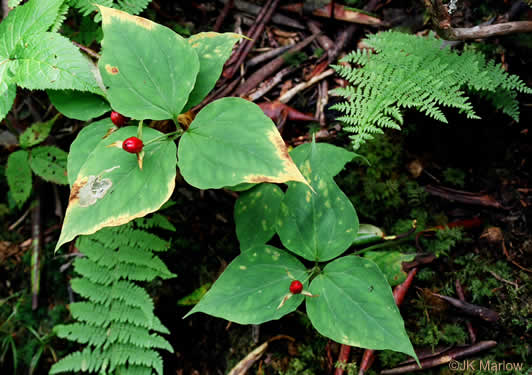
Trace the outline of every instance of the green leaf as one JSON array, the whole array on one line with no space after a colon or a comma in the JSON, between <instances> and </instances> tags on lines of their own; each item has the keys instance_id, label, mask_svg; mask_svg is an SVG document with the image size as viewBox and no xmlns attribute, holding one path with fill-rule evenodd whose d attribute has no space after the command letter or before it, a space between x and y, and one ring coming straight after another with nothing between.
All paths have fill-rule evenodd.
<instances>
[{"instance_id":1,"label":"green leaf","mask_svg":"<svg viewBox=\"0 0 532 375\"><path fill-rule=\"evenodd\" d=\"M108 87L107 96L114 110L135 119L151 119L156 120L177 119L193 88L199 69L198 57L186 40L168 28L143 18L135 16L113 9L99 6L103 19L104 38L102 42L103 52L98 64L104 83Z\"/></svg>"},{"instance_id":2,"label":"green leaf","mask_svg":"<svg viewBox=\"0 0 532 375\"><path fill-rule=\"evenodd\" d=\"M88 92L79 92L71 90L47 90L48 96L50 100L57 110L67 117L73 119L84 121L88 121L105 113L111 110L109 103L102 96Z\"/></svg>"},{"instance_id":3,"label":"green leaf","mask_svg":"<svg viewBox=\"0 0 532 375\"><path fill-rule=\"evenodd\" d=\"M10 68L14 73L14 79L19 86L34 90L41 89L72 89L84 91L101 92L94 75L91 71L90 61L80 53L78 49L66 38L56 33L46 32L25 37L24 41L16 47L12 55L13 60L9 62Z\"/></svg>"},{"instance_id":4,"label":"green leaf","mask_svg":"<svg viewBox=\"0 0 532 375\"><path fill-rule=\"evenodd\" d=\"M28 160L29 156L27 151L23 150L18 150L9 155L5 172L9 188L13 198L20 207L25 202L31 193L32 185L32 180L31 169Z\"/></svg>"},{"instance_id":5,"label":"green leaf","mask_svg":"<svg viewBox=\"0 0 532 375\"><path fill-rule=\"evenodd\" d=\"M364 257L374 262L385 276L392 287L397 285L406 280L407 274L402 267L402 262L410 262L415 258L415 254L403 254L398 251L369 251L364 253Z\"/></svg>"},{"instance_id":6,"label":"green leaf","mask_svg":"<svg viewBox=\"0 0 532 375\"><path fill-rule=\"evenodd\" d=\"M236 232L240 245L241 250L257 245L264 244L272 238L275 233L275 226L281 201L283 197L283 192L277 185L262 183L250 190L244 192L240 195L235 204L234 213L236 228Z\"/></svg>"},{"instance_id":7,"label":"green leaf","mask_svg":"<svg viewBox=\"0 0 532 375\"><path fill-rule=\"evenodd\" d=\"M358 154L348 151L344 148L335 146L327 143L317 143L313 142L303 144L292 150L290 154L297 165L311 158L310 157L312 152L317 152L320 158L315 158L313 164L313 172L325 176L334 177L343 170L344 166L355 158L359 156Z\"/></svg>"},{"instance_id":8,"label":"green leaf","mask_svg":"<svg viewBox=\"0 0 532 375\"><path fill-rule=\"evenodd\" d=\"M12 84L8 84L5 82L0 82L0 121L2 121L10 110L13 104L16 94L16 86ZM0 78L1 80L1 73Z\"/></svg>"},{"instance_id":9,"label":"green leaf","mask_svg":"<svg viewBox=\"0 0 532 375\"><path fill-rule=\"evenodd\" d=\"M9 58L13 56L11 54L22 39L38 33L44 32L53 24L56 19L58 11L64 0L30 0L25 4L16 8L9 13L7 18L0 23L0 66L3 62L4 58Z\"/></svg>"},{"instance_id":10,"label":"green leaf","mask_svg":"<svg viewBox=\"0 0 532 375\"><path fill-rule=\"evenodd\" d=\"M301 184L290 183L282 202L277 224L277 231L284 246L295 253L309 260L322 262L336 257L344 252L352 243L357 234L358 226L358 219L353 206L349 200L332 179L313 176L311 184L316 193L312 192L309 188Z\"/></svg>"},{"instance_id":11,"label":"green leaf","mask_svg":"<svg viewBox=\"0 0 532 375\"><path fill-rule=\"evenodd\" d=\"M32 149L31 152L30 165L33 172L45 180L58 184L68 184L67 171L67 160L68 154L62 150L54 146L42 146Z\"/></svg>"},{"instance_id":12,"label":"green leaf","mask_svg":"<svg viewBox=\"0 0 532 375\"><path fill-rule=\"evenodd\" d=\"M19 140L21 147L26 148L39 144L47 138L55 122L59 116L59 113L50 120L46 122L33 124L33 125L25 130L20 136Z\"/></svg>"},{"instance_id":13,"label":"green leaf","mask_svg":"<svg viewBox=\"0 0 532 375\"><path fill-rule=\"evenodd\" d=\"M277 231L284 246L288 249L308 260L317 261L324 261L329 260L343 253L352 243L357 234L359 226L358 219L353 205L328 174L324 172L323 160L329 160L322 157L321 151L327 148L313 147L311 153L296 153L296 162L304 176L309 180L315 192L311 191L306 185L289 183L282 202L277 224Z\"/></svg>"},{"instance_id":14,"label":"green leaf","mask_svg":"<svg viewBox=\"0 0 532 375\"><path fill-rule=\"evenodd\" d=\"M191 93L185 106L183 112L188 110L201 102L206 95L213 89L222 71L225 62L231 54L233 46L242 36L234 33L225 33L221 34L214 32L204 32L191 36L187 40L197 54L199 59L200 67L194 88Z\"/></svg>"},{"instance_id":15,"label":"green leaf","mask_svg":"<svg viewBox=\"0 0 532 375\"><path fill-rule=\"evenodd\" d=\"M415 353L405 330L403 320L395 303L390 286L376 264L366 259L351 255L336 260L328 264L321 273L311 282L310 292L318 297L307 299L306 305L308 317L319 333L339 343L364 348L380 350L388 349L408 354L416 358Z\"/></svg>"},{"instance_id":16,"label":"green leaf","mask_svg":"<svg viewBox=\"0 0 532 375\"><path fill-rule=\"evenodd\" d=\"M68 165L78 169L80 155L87 155L85 163L81 167L72 186L62 231L56 249L79 234L91 234L104 227L122 225L136 218L158 210L170 197L174 189L176 172L176 147L173 141L156 142L144 147L144 159L143 170L139 168L136 155L126 152L121 148L107 147L137 134L137 127L130 126L122 128L103 139L98 137L99 142L95 145L93 141L77 140L71 147L75 157ZM164 134L150 128L144 128L142 138L145 143ZM77 136L84 138L92 135L95 131L91 130ZM79 147L83 150L75 150ZM91 147L88 151L85 147Z\"/></svg>"},{"instance_id":17,"label":"green leaf","mask_svg":"<svg viewBox=\"0 0 532 375\"><path fill-rule=\"evenodd\" d=\"M202 285L198 288L188 295L178 300L177 304L180 305L184 306L188 306L197 304L206 293L211 286L212 285L211 283L207 283Z\"/></svg>"},{"instance_id":18,"label":"green leaf","mask_svg":"<svg viewBox=\"0 0 532 375\"><path fill-rule=\"evenodd\" d=\"M242 324L259 324L271 320L278 319L296 309L303 300L303 295L293 295L281 308L277 309L284 297L289 291L289 287L293 278L303 281L306 277L306 269L296 258L285 252L274 247L265 245L259 245L246 250L234 260L226 269L203 298L185 317L197 312L201 312Z\"/></svg>"},{"instance_id":19,"label":"green leaf","mask_svg":"<svg viewBox=\"0 0 532 375\"><path fill-rule=\"evenodd\" d=\"M117 129L110 119L111 118L107 118L91 124L83 128L71 145L67 165L69 184L72 187L81 168L87 160L96 147L108 134Z\"/></svg>"},{"instance_id":20,"label":"green leaf","mask_svg":"<svg viewBox=\"0 0 532 375\"><path fill-rule=\"evenodd\" d=\"M288 154L286 146L273 122L262 111L257 105L240 98L222 98L211 103L201 110L180 140L179 153L179 165L181 173L188 183L200 189L219 188L226 186L234 186L243 182L255 183L264 182L272 182L277 183L291 181L306 182Z\"/></svg>"},{"instance_id":21,"label":"green leaf","mask_svg":"<svg viewBox=\"0 0 532 375\"><path fill-rule=\"evenodd\" d=\"M361 245L371 243L378 241L382 241L384 238L384 232L379 227L369 224L360 224L357 235L353 242L353 245Z\"/></svg>"}]
</instances>

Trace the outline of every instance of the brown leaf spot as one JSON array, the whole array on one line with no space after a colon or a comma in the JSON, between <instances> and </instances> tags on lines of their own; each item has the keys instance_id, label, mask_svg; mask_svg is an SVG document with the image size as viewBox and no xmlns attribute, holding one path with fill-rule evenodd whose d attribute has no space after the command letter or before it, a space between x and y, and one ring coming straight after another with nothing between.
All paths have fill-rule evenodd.
<instances>
[{"instance_id":1,"label":"brown leaf spot","mask_svg":"<svg viewBox=\"0 0 532 375\"><path fill-rule=\"evenodd\" d=\"M119 73L119 69L117 67L106 64L105 67L106 71L110 74L115 75Z\"/></svg>"},{"instance_id":2,"label":"brown leaf spot","mask_svg":"<svg viewBox=\"0 0 532 375\"><path fill-rule=\"evenodd\" d=\"M87 177L84 177L80 180L76 180L73 185L70 193L69 200L69 205L72 205L80 199L78 198L80 189L84 187L88 180Z\"/></svg>"}]
</instances>

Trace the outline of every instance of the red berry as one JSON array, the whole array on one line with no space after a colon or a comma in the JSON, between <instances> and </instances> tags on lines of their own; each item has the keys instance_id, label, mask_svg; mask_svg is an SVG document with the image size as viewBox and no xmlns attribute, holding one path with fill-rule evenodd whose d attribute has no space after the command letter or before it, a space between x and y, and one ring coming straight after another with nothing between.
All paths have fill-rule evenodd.
<instances>
[{"instance_id":1,"label":"red berry","mask_svg":"<svg viewBox=\"0 0 532 375\"><path fill-rule=\"evenodd\" d=\"M143 147L143 143L139 138L135 137L131 137L127 139L122 143L122 148L126 151L130 153L137 153L141 152Z\"/></svg>"},{"instance_id":2,"label":"red berry","mask_svg":"<svg viewBox=\"0 0 532 375\"><path fill-rule=\"evenodd\" d=\"M119 113L114 111L112 111L110 116L111 120L115 125L119 127L124 125L126 122L127 121L126 118Z\"/></svg>"},{"instance_id":3,"label":"red berry","mask_svg":"<svg viewBox=\"0 0 532 375\"><path fill-rule=\"evenodd\" d=\"M299 294L301 293L303 289L303 285L300 281L296 280L295 280L291 282L289 289L292 294Z\"/></svg>"}]
</instances>

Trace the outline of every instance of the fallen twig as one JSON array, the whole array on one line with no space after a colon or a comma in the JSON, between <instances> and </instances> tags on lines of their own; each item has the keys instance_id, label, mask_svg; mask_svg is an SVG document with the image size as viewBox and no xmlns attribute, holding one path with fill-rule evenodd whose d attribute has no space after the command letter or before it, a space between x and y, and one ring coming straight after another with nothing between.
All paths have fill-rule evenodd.
<instances>
[{"instance_id":1,"label":"fallen twig","mask_svg":"<svg viewBox=\"0 0 532 375\"><path fill-rule=\"evenodd\" d=\"M288 46L284 46L272 49L266 52L256 56L252 58L246 62L246 67L252 67L261 63L268 60L275 58L280 55L292 48L292 45L286 45Z\"/></svg>"},{"instance_id":2,"label":"fallen twig","mask_svg":"<svg viewBox=\"0 0 532 375\"><path fill-rule=\"evenodd\" d=\"M298 21L284 15L275 13L271 20L275 24L294 28L304 30L305 26ZM238 10L249 14L256 15L260 12L261 8L260 6L241 0L234 0L234 7ZM218 0L224 4L229 0Z\"/></svg>"},{"instance_id":3,"label":"fallen twig","mask_svg":"<svg viewBox=\"0 0 532 375\"><path fill-rule=\"evenodd\" d=\"M312 78L309 81L303 82L295 86L291 89L282 95L278 100L283 103L287 103L298 93L304 90L325 78L330 76L335 73L333 69L328 69L319 75Z\"/></svg>"},{"instance_id":4,"label":"fallen twig","mask_svg":"<svg viewBox=\"0 0 532 375\"><path fill-rule=\"evenodd\" d=\"M293 342L296 340L290 336L282 335L278 335L268 340L259 346L251 352L235 366L229 371L228 375L242 375L246 374L248 369L264 354L270 342L282 339L287 339Z\"/></svg>"},{"instance_id":5,"label":"fallen twig","mask_svg":"<svg viewBox=\"0 0 532 375\"><path fill-rule=\"evenodd\" d=\"M264 81L272 75L276 73L285 63L285 60L283 56L280 56L269 63L254 73L243 83L237 88L235 95L239 96L243 96L247 94L250 90L254 89L260 82ZM318 35L313 35L298 43L293 46L287 53L291 53L300 51L313 41Z\"/></svg>"},{"instance_id":6,"label":"fallen twig","mask_svg":"<svg viewBox=\"0 0 532 375\"><path fill-rule=\"evenodd\" d=\"M351 10L340 4L334 3L334 7L332 7L332 2L319 8L309 10L309 13L315 16L327 18L332 18L348 22L374 26L381 26L384 22L377 18L364 13ZM307 11L308 7L306 7L304 3L297 3L284 6L281 9L288 11L295 12L300 14Z\"/></svg>"},{"instance_id":7,"label":"fallen twig","mask_svg":"<svg viewBox=\"0 0 532 375\"><path fill-rule=\"evenodd\" d=\"M234 4L234 0L228 0L225 4L223 9L222 10L222 11L217 18L214 26L213 29L214 32L218 32L220 29L224 21Z\"/></svg>"},{"instance_id":8,"label":"fallen twig","mask_svg":"<svg viewBox=\"0 0 532 375\"><path fill-rule=\"evenodd\" d=\"M381 374L386 375L402 374L411 372L424 370L451 362L469 356L476 354L482 351L490 349L496 346L496 341L482 341L468 347L453 349L440 355L440 356L421 361L421 368L416 363L387 370L381 371Z\"/></svg>"},{"instance_id":9,"label":"fallen twig","mask_svg":"<svg viewBox=\"0 0 532 375\"><path fill-rule=\"evenodd\" d=\"M487 25L480 25L469 28L453 28L451 25L451 17L445 4L440 0L425 0L425 5L431 17L436 31L439 36L447 40L464 40L479 39L518 33L532 32L532 21L518 21Z\"/></svg>"},{"instance_id":10,"label":"fallen twig","mask_svg":"<svg viewBox=\"0 0 532 375\"><path fill-rule=\"evenodd\" d=\"M327 80L323 80L318 86L318 98L316 102L316 108L315 117L318 121L321 127L326 127L326 119L324 110L326 105L328 104L329 97L328 94L328 84Z\"/></svg>"},{"instance_id":11,"label":"fallen twig","mask_svg":"<svg viewBox=\"0 0 532 375\"><path fill-rule=\"evenodd\" d=\"M490 309L453 298L435 293L430 293L439 298L444 300L461 311L468 315L480 318L484 320L489 322L493 322L497 321L499 317L497 313Z\"/></svg>"},{"instance_id":12,"label":"fallen twig","mask_svg":"<svg viewBox=\"0 0 532 375\"><path fill-rule=\"evenodd\" d=\"M260 98L274 88L277 84L281 82L285 76L292 73L296 69L293 67L288 67L281 70L271 78L262 83L257 89L248 95L248 100L254 101Z\"/></svg>"},{"instance_id":13,"label":"fallen twig","mask_svg":"<svg viewBox=\"0 0 532 375\"><path fill-rule=\"evenodd\" d=\"M457 280L456 278L455 285L456 292L459 298L462 302L466 302L465 295L461 284L458 278ZM471 322L472 321L466 320L466 324L470 338L472 344L476 343L476 334Z\"/></svg>"},{"instance_id":14,"label":"fallen twig","mask_svg":"<svg viewBox=\"0 0 532 375\"><path fill-rule=\"evenodd\" d=\"M423 186L427 192L432 195L452 201L468 204L484 206L497 208L504 209L509 209L503 205L497 201L491 196L487 194L474 193L463 191L442 187L430 185Z\"/></svg>"},{"instance_id":15,"label":"fallen twig","mask_svg":"<svg viewBox=\"0 0 532 375\"><path fill-rule=\"evenodd\" d=\"M227 79L231 79L244 61L264 30L265 25L269 22L280 0L269 0L263 8L263 11L257 16L256 23L253 25L248 33L249 40L246 40L238 49L236 55L237 57L232 66L232 58L227 64L229 67L221 74Z\"/></svg>"}]
</instances>

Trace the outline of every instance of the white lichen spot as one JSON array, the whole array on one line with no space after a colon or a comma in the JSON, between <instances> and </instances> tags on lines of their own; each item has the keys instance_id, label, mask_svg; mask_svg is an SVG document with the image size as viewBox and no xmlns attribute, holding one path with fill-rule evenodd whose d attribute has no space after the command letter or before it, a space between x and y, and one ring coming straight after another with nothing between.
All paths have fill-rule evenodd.
<instances>
[{"instance_id":1,"label":"white lichen spot","mask_svg":"<svg viewBox=\"0 0 532 375\"><path fill-rule=\"evenodd\" d=\"M307 191L306 194L305 199L307 203L310 203L312 195L313 194L309 191Z\"/></svg>"},{"instance_id":2,"label":"white lichen spot","mask_svg":"<svg viewBox=\"0 0 532 375\"><path fill-rule=\"evenodd\" d=\"M262 191L261 193L260 191L255 194L255 195L257 198L262 196Z\"/></svg>"},{"instance_id":3,"label":"white lichen spot","mask_svg":"<svg viewBox=\"0 0 532 375\"><path fill-rule=\"evenodd\" d=\"M327 208L331 208L331 204L330 200L326 200L324 203L325 207ZM342 207L341 209L343 209Z\"/></svg>"},{"instance_id":4,"label":"white lichen spot","mask_svg":"<svg viewBox=\"0 0 532 375\"><path fill-rule=\"evenodd\" d=\"M239 268L242 270L246 270L248 268L245 266L241 265Z\"/></svg>"},{"instance_id":5,"label":"white lichen spot","mask_svg":"<svg viewBox=\"0 0 532 375\"><path fill-rule=\"evenodd\" d=\"M352 232L352 228L350 228L346 230L346 233L348 233Z\"/></svg>"},{"instance_id":6,"label":"white lichen spot","mask_svg":"<svg viewBox=\"0 0 532 375\"><path fill-rule=\"evenodd\" d=\"M99 199L103 198L112 186L112 181L107 178L103 179L99 176L89 176L86 184L79 190L78 197L78 202L80 207L86 207L95 204Z\"/></svg>"},{"instance_id":7,"label":"white lichen spot","mask_svg":"<svg viewBox=\"0 0 532 375\"><path fill-rule=\"evenodd\" d=\"M320 180L318 186L319 189L321 190L325 190L326 186L326 183L322 180Z\"/></svg>"},{"instance_id":8,"label":"white lichen spot","mask_svg":"<svg viewBox=\"0 0 532 375\"><path fill-rule=\"evenodd\" d=\"M265 251L267 254L271 254L271 249L267 248L266 247Z\"/></svg>"}]
</instances>

